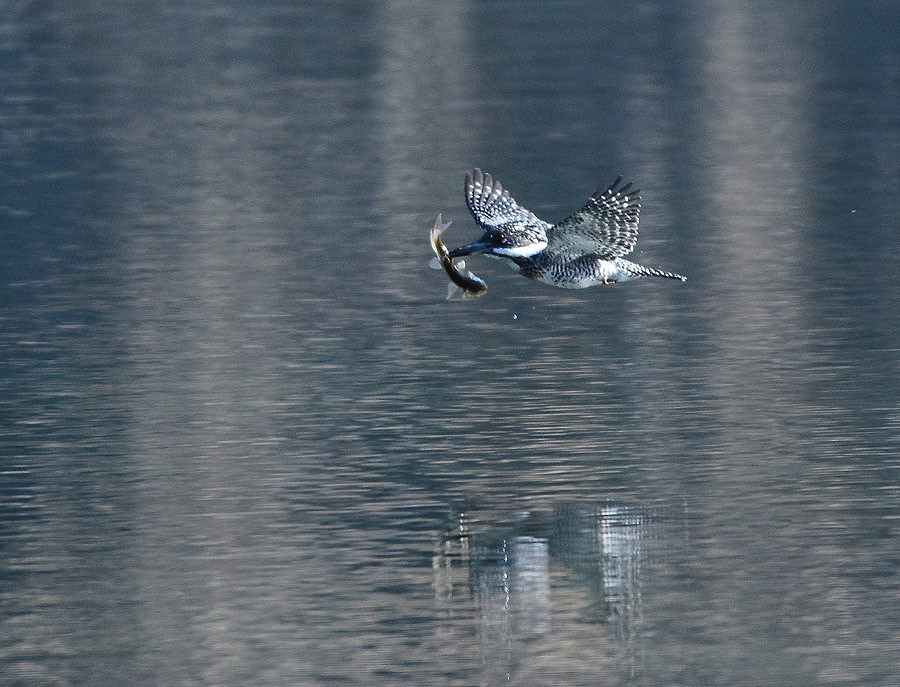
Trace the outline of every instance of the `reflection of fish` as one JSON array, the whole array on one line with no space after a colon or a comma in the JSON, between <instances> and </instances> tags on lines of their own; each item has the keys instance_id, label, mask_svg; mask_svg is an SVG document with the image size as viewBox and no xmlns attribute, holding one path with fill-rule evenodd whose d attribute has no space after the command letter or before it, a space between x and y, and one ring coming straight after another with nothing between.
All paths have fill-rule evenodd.
<instances>
[{"instance_id":1,"label":"reflection of fish","mask_svg":"<svg viewBox=\"0 0 900 687\"><path fill-rule=\"evenodd\" d=\"M452 297L457 290L461 290L464 296L480 296L488 290L485 282L468 271L462 272L465 268L464 262L455 265L441 239L442 233L450 226L451 222L444 224L439 214L430 235L431 245L440 264L444 269L455 286L451 286L448 298Z\"/></svg>"}]
</instances>

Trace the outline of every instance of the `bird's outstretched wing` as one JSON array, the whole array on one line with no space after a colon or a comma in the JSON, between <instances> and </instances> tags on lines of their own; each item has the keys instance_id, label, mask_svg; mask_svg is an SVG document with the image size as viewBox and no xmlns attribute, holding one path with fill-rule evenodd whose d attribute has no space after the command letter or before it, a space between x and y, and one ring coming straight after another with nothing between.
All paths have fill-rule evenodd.
<instances>
[{"instance_id":1,"label":"bird's outstretched wing","mask_svg":"<svg viewBox=\"0 0 900 687\"><path fill-rule=\"evenodd\" d=\"M464 191L467 205L475 220L486 231L491 234L510 230L532 230L543 234L551 225L536 217L533 213L518 205L510 195L508 190L503 189L499 181L494 180L490 174L482 174L481 170L477 168L470 173L466 173Z\"/></svg>"},{"instance_id":2,"label":"bird's outstretched wing","mask_svg":"<svg viewBox=\"0 0 900 687\"><path fill-rule=\"evenodd\" d=\"M547 252L576 255L595 254L605 259L612 259L626 255L632 251L637 240L640 206L640 189L632 189L631 182L617 189L623 177L619 177L607 188L600 187L582 209L547 230L548 247Z\"/></svg>"}]
</instances>

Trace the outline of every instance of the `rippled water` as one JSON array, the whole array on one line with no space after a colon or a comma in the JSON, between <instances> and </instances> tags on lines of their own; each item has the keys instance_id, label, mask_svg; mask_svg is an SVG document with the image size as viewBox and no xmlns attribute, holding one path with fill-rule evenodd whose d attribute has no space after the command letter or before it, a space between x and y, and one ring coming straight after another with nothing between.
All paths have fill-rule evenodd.
<instances>
[{"instance_id":1,"label":"rippled water","mask_svg":"<svg viewBox=\"0 0 900 687\"><path fill-rule=\"evenodd\" d=\"M0 566L0 683L33 685L424 684L792 684L897 685L900 635L900 344L900 46L896 3L645 3L612 9L604 4L242 3L220 1L152 8L95 2L12 6L0 22ZM689 275L689 282L649 281L571 292L532 283L485 259L469 261L491 290L478 300L445 301L446 276L428 269L428 231L438 211L455 223L445 237L452 246L478 237L460 193L463 173L476 165L494 173L523 206L557 222L620 172L645 191L637 261Z\"/></svg>"}]
</instances>

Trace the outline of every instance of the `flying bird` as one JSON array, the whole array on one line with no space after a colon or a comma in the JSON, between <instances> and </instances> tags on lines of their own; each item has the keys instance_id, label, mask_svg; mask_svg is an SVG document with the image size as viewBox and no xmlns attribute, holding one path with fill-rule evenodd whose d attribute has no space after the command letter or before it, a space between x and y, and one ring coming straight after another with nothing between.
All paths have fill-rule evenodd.
<instances>
[{"instance_id":1,"label":"flying bird","mask_svg":"<svg viewBox=\"0 0 900 687\"><path fill-rule=\"evenodd\" d=\"M489 175L477 168L465 176L464 191L467 205L476 222L485 232L478 241L449 251L449 258L454 258L477 253L506 260L521 275L562 288L583 288L599 284L609 284L644 277L661 277L686 281L684 276L647 267L623 258L633 250L637 240L641 196L639 189L632 189L632 183L620 186L623 177L619 177L608 187L601 186L580 210L555 225L547 223L516 203L507 190Z\"/></svg>"}]
</instances>

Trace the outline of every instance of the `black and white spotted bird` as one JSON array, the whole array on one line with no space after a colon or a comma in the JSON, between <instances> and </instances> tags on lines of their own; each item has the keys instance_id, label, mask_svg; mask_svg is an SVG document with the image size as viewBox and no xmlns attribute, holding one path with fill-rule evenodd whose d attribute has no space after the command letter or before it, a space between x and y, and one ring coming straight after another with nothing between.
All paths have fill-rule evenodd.
<instances>
[{"instance_id":1,"label":"black and white spotted bird","mask_svg":"<svg viewBox=\"0 0 900 687\"><path fill-rule=\"evenodd\" d=\"M630 183L620 187L621 176L605 189L602 185L581 209L557 224L551 225L517 204L499 182L477 168L465 177L465 196L468 207L477 223L484 229L484 235L478 241L449 251L452 258L478 253L507 260L523 276L564 288L583 288L599 284L607 284L644 277L662 277L687 281L684 276L643 266L624 259L633 249L637 241L641 195Z\"/></svg>"}]
</instances>

